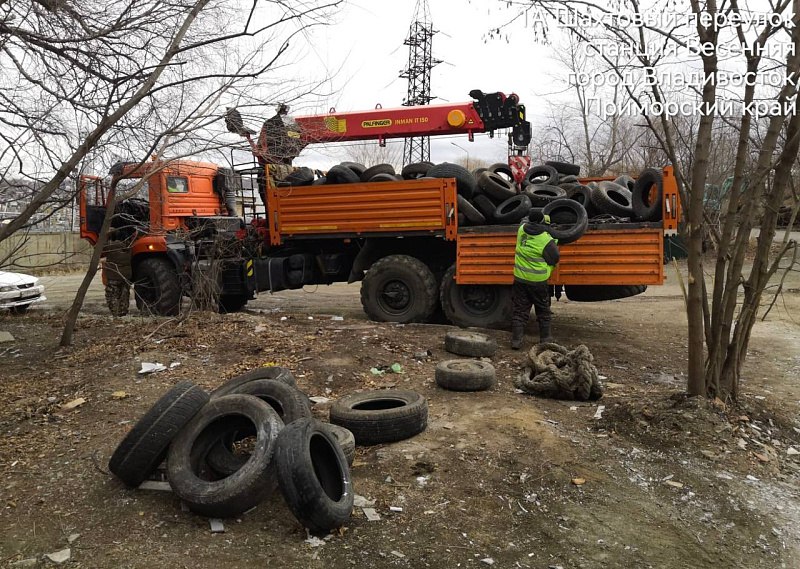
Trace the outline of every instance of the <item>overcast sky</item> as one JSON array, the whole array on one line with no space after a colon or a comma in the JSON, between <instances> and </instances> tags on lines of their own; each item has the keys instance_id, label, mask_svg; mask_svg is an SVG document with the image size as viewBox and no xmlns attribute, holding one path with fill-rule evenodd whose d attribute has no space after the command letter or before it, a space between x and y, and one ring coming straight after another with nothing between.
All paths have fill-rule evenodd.
<instances>
[{"instance_id":1,"label":"overcast sky","mask_svg":"<svg viewBox=\"0 0 800 569\"><path fill-rule=\"evenodd\" d=\"M530 29L515 24L508 39L486 39L487 32L510 15L496 0L479 0L472 2L445 0L429 0L431 21L437 33L433 39L433 55L442 61L432 72L432 94L437 97L433 102L470 102L469 90L516 92L527 107L529 116L545 111L544 100L555 88L550 77L559 68L550 58L550 48L535 43ZM304 60L304 71L310 78L323 76L326 69L331 74L330 89L335 94L323 104L301 100L291 111L297 114L325 113L331 106L341 111L372 109L378 102L385 108L400 106L407 92L407 80L397 77L407 64L408 47L403 44L414 16L416 0L373 1L355 0L346 3L330 26L318 29L312 33L313 44ZM486 136L478 136L473 144L465 137L431 137L431 158L433 162L452 161L467 155L491 161L504 160L507 153L507 139L504 135L491 140ZM335 160L336 144L323 149L316 145L304 151L295 164L328 168ZM388 144L403 144L400 139Z\"/></svg>"}]
</instances>

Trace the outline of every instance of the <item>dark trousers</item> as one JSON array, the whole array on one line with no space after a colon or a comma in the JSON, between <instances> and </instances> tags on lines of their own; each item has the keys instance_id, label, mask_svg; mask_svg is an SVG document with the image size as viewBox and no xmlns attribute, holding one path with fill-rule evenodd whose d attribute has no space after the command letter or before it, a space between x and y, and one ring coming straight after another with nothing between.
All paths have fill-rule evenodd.
<instances>
[{"instance_id":1,"label":"dark trousers","mask_svg":"<svg viewBox=\"0 0 800 569\"><path fill-rule=\"evenodd\" d=\"M532 307L534 307L537 321L541 325L550 323L552 315L550 307L551 301L548 286L546 282L533 283L525 283L515 280L512 287L512 325L521 325L523 330L528 321Z\"/></svg>"}]
</instances>

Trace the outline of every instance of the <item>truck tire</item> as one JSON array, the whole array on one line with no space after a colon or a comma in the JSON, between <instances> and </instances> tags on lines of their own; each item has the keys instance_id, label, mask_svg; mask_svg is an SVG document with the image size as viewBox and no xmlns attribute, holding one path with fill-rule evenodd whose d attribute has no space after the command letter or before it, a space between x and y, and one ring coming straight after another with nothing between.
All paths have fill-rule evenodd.
<instances>
[{"instance_id":1,"label":"truck tire","mask_svg":"<svg viewBox=\"0 0 800 569\"><path fill-rule=\"evenodd\" d=\"M338 425L326 423L320 423L324 428L331 432L337 442L342 450L349 466L351 466L355 457L355 439L353 433L347 429Z\"/></svg>"},{"instance_id":2,"label":"truck tire","mask_svg":"<svg viewBox=\"0 0 800 569\"><path fill-rule=\"evenodd\" d=\"M316 420L309 418L294 423L283 429L278 437L275 460L279 487L287 505L299 522L312 533L326 533L347 523L352 511L354 499L350 469L342 449L329 429Z\"/></svg>"},{"instance_id":3,"label":"truck tire","mask_svg":"<svg viewBox=\"0 0 800 569\"><path fill-rule=\"evenodd\" d=\"M333 403L330 409L330 422L346 428L353 433L357 445L371 445L398 441L409 438L424 431L427 426L428 406L425 397L415 391L387 389L367 391L342 397Z\"/></svg>"},{"instance_id":4,"label":"truck tire","mask_svg":"<svg viewBox=\"0 0 800 569\"><path fill-rule=\"evenodd\" d=\"M566 184L578 183L578 177L574 175L567 175L559 174L559 180L558 185L562 187Z\"/></svg>"},{"instance_id":5,"label":"truck tire","mask_svg":"<svg viewBox=\"0 0 800 569\"><path fill-rule=\"evenodd\" d=\"M166 393L140 418L116 448L109 462L109 470L129 486L135 487L142 483L158 466L162 462L173 439L178 433L200 410L209 401L209 396L201 388L190 382L186 381L177 384Z\"/></svg>"},{"instance_id":6,"label":"truck tire","mask_svg":"<svg viewBox=\"0 0 800 569\"><path fill-rule=\"evenodd\" d=\"M586 186L579 185L567 191L568 198L577 202L583 206L587 213L587 217L591 218L598 214L591 201L591 195L592 189Z\"/></svg>"},{"instance_id":7,"label":"truck tire","mask_svg":"<svg viewBox=\"0 0 800 569\"><path fill-rule=\"evenodd\" d=\"M222 295L219 297L218 308L220 313L233 313L238 312L244 308L248 301L248 295Z\"/></svg>"},{"instance_id":8,"label":"truck tire","mask_svg":"<svg viewBox=\"0 0 800 569\"><path fill-rule=\"evenodd\" d=\"M142 313L147 315L168 316L177 315L180 311L182 292L179 278L173 263L164 257L150 257L142 260L136 265L134 275L134 293L139 300L138 304Z\"/></svg>"},{"instance_id":9,"label":"truck tire","mask_svg":"<svg viewBox=\"0 0 800 569\"><path fill-rule=\"evenodd\" d=\"M400 181L403 179L397 175L385 173L380 173L371 177L368 182L372 183L379 182L391 182Z\"/></svg>"},{"instance_id":10,"label":"truck tire","mask_svg":"<svg viewBox=\"0 0 800 569\"><path fill-rule=\"evenodd\" d=\"M459 285L454 281L456 266L452 265L442 279L440 295L441 303L445 315L451 323L463 327L500 328L509 328L512 310L511 301L511 286L503 285Z\"/></svg>"},{"instance_id":11,"label":"truck tire","mask_svg":"<svg viewBox=\"0 0 800 569\"><path fill-rule=\"evenodd\" d=\"M625 174L623 174L612 181L617 184L627 188L629 191L633 192L635 184L633 178Z\"/></svg>"},{"instance_id":12,"label":"truck tire","mask_svg":"<svg viewBox=\"0 0 800 569\"><path fill-rule=\"evenodd\" d=\"M403 179L408 180L418 179L427 176L427 173L434 164L430 162L425 161L423 162L412 163L403 167L401 174Z\"/></svg>"},{"instance_id":13,"label":"truck tire","mask_svg":"<svg viewBox=\"0 0 800 569\"><path fill-rule=\"evenodd\" d=\"M299 167L287 175L283 180L285 182L293 186L304 186L311 185L315 178L314 171L307 167Z\"/></svg>"},{"instance_id":14,"label":"truck tire","mask_svg":"<svg viewBox=\"0 0 800 569\"><path fill-rule=\"evenodd\" d=\"M561 187L545 184L529 184L525 187L524 192L529 198L533 207L543 207L555 200L566 197L567 191Z\"/></svg>"},{"instance_id":15,"label":"truck tire","mask_svg":"<svg viewBox=\"0 0 800 569\"><path fill-rule=\"evenodd\" d=\"M523 193L515 196L506 200L497 206L494 215L495 221L500 224L513 224L518 222L527 216L532 206L529 196Z\"/></svg>"},{"instance_id":16,"label":"truck tire","mask_svg":"<svg viewBox=\"0 0 800 569\"><path fill-rule=\"evenodd\" d=\"M428 172L426 176L436 178L455 178L457 183L457 193L468 199L472 197L476 190L477 186L476 180L470 171L456 164L444 162L440 164L434 165Z\"/></svg>"},{"instance_id":17,"label":"truck tire","mask_svg":"<svg viewBox=\"0 0 800 569\"><path fill-rule=\"evenodd\" d=\"M477 209L465 198L460 193L457 197L457 206L458 212L464 215L470 225L482 225L486 224L486 219L481 212Z\"/></svg>"},{"instance_id":18,"label":"truck tire","mask_svg":"<svg viewBox=\"0 0 800 569\"><path fill-rule=\"evenodd\" d=\"M359 175L357 174L351 169L345 166L335 165L326 173L326 184L341 184L358 183L360 180Z\"/></svg>"},{"instance_id":19,"label":"truck tire","mask_svg":"<svg viewBox=\"0 0 800 569\"><path fill-rule=\"evenodd\" d=\"M487 170L480 174L477 179L477 183L483 193L487 196L499 202L501 202L513 197L517 194L513 183L507 180L499 174L491 170Z\"/></svg>"},{"instance_id":20,"label":"truck tire","mask_svg":"<svg viewBox=\"0 0 800 569\"><path fill-rule=\"evenodd\" d=\"M306 396L295 388L277 380L262 379L246 383L233 390L230 394L244 394L256 397L264 401L274 409L285 425L289 424L299 419L311 416L311 410Z\"/></svg>"},{"instance_id":21,"label":"truck tire","mask_svg":"<svg viewBox=\"0 0 800 569\"><path fill-rule=\"evenodd\" d=\"M376 321L408 323L413 322L425 322L433 313L436 307L437 295L437 286L435 277L430 268L421 261L413 257L405 255L390 255L375 262L368 270L362 282L361 291L361 303L369 318Z\"/></svg>"},{"instance_id":22,"label":"truck tire","mask_svg":"<svg viewBox=\"0 0 800 569\"><path fill-rule=\"evenodd\" d=\"M435 381L438 386L452 391L480 391L489 389L495 384L495 368L489 363L478 360L454 359L440 362L435 369Z\"/></svg>"},{"instance_id":23,"label":"truck tire","mask_svg":"<svg viewBox=\"0 0 800 569\"><path fill-rule=\"evenodd\" d=\"M105 287L105 298L107 306L112 316L119 317L127 315L129 311L130 299L130 287L128 283L124 281L115 280L107 283Z\"/></svg>"},{"instance_id":24,"label":"truck tire","mask_svg":"<svg viewBox=\"0 0 800 569\"><path fill-rule=\"evenodd\" d=\"M551 217L551 223L562 227L552 226L547 230L553 238L558 240L558 245L567 244L573 242L580 238L586 231L588 227L588 216L584 208L577 201L569 199L561 199L550 202L543 208L542 213Z\"/></svg>"},{"instance_id":25,"label":"truck tire","mask_svg":"<svg viewBox=\"0 0 800 569\"><path fill-rule=\"evenodd\" d=\"M540 165L529 168L525 176L525 183L534 185L539 184L544 184L553 186L557 186L559 179L559 173L554 167L547 165Z\"/></svg>"},{"instance_id":26,"label":"truck tire","mask_svg":"<svg viewBox=\"0 0 800 569\"><path fill-rule=\"evenodd\" d=\"M573 175L578 176L580 172L580 166L575 164L556 161L546 161L544 165L550 166L556 169L559 174L569 175Z\"/></svg>"},{"instance_id":27,"label":"truck tire","mask_svg":"<svg viewBox=\"0 0 800 569\"><path fill-rule=\"evenodd\" d=\"M503 162L490 165L487 170L498 175L505 181L511 184L515 184L513 173L508 163Z\"/></svg>"},{"instance_id":28,"label":"truck tire","mask_svg":"<svg viewBox=\"0 0 800 569\"><path fill-rule=\"evenodd\" d=\"M661 172L657 170L648 168L642 171L635 183L632 192L632 206L635 219L642 221L656 221L660 220L662 216L663 198L663 177Z\"/></svg>"},{"instance_id":29,"label":"truck tire","mask_svg":"<svg viewBox=\"0 0 800 569\"><path fill-rule=\"evenodd\" d=\"M292 373L287 368L278 366L266 366L254 369L242 374L235 376L224 383L210 394L211 399L217 398L232 393L241 386L252 381L263 380L275 380L280 381L292 387L296 387L296 381Z\"/></svg>"},{"instance_id":30,"label":"truck tire","mask_svg":"<svg viewBox=\"0 0 800 569\"><path fill-rule=\"evenodd\" d=\"M599 183L597 187L592 190L591 199L593 206L601 212L610 214L618 217L629 218L633 216L632 197L631 192L626 188L612 182L604 181Z\"/></svg>"},{"instance_id":31,"label":"truck tire","mask_svg":"<svg viewBox=\"0 0 800 569\"><path fill-rule=\"evenodd\" d=\"M353 162L349 161L343 161L338 165L346 167L350 169L360 177L366 169L366 166L360 163Z\"/></svg>"},{"instance_id":32,"label":"truck tire","mask_svg":"<svg viewBox=\"0 0 800 569\"><path fill-rule=\"evenodd\" d=\"M183 428L170 447L167 461L169 482L177 496L185 501L191 510L199 514L211 517L230 517L249 510L271 494L275 487L272 461L276 440L281 427L281 422L274 410L265 402L255 397L238 394L233 394L211 401ZM215 426L233 417L245 418L251 423L256 433L256 443L249 459L236 472L220 480L204 480L200 475L198 464L205 459L211 445L219 441L212 436Z\"/></svg>"},{"instance_id":33,"label":"truck tire","mask_svg":"<svg viewBox=\"0 0 800 569\"><path fill-rule=\"evenodd\" d=\"M370 181L370 179L379 174L386 174L395 175L395 171L394 167L390 164L384 164L386 163L372 166L363 171L360 176L360 182L366 182Z\"/></svg>"},{"instance_id":34,"label":"truck tire","mask_svg":"<svg viewBox=\"0 0 800 569\"><path fill-rule=\"evenodd\" d=\"M472 197L472 203L484 217L487 224L494 220L494 214L496 206L490 198L482 194L478 194Z\"/></svg>"},{"instance_id":35,"label":"truck tire","mask_svg":"<svg viewBox=\"0 0 800 569\"><path fill-rule=\"evenodd\" d=\"M461 330L456 331L450 331L446 333L444 342L445 350L453 354L471 357L492 357L495 353L497 349L497 344L495 340L484 334L476 332Z\"/></svg>"},{"instance_id":36,"label":"truck tire","mask_svg":"<svg viewBox=\"0 0 800 569\"><path fill-rule=\"evenodd\" d=\"M634 296L643 293L647 289L647 285L565 285L565 294L569 300L579 302L591 302L613 300Z\"/></svg>"}]
</instances>

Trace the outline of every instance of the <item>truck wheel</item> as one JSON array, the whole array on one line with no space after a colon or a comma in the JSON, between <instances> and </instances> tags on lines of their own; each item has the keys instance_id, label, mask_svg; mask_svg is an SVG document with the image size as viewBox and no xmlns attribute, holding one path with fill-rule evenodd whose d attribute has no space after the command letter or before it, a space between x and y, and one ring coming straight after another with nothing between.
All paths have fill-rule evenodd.
<instances>
[{"instance_id":1,"label":"truck wheel","mask_svg":"<svg viewBox=\"0 0 800 569\"><path fill-rule=\"evenodd\" d=\"M455 281L455 264L448 269L442 280L440 297L442 306L446 316L453 324L463 327L509 328L511 319L511 287L502 285L458 285Z\"/></svg>"},{"instance_id":2,"label":"truck wheel","mask_svg":"<svg viewBox=\"0 0 800 569\"><path fill-rule=\"evenodd\" d=\"M142 313L147 315L170 316L176 315L180 312L181 294L181 288L178 276L173 264L166 258L155 257L143 259L136 267L135 274L134 292L137 297L137 303Z\"/></svg>"},{"instance_id":3,"label":"truck wheel","mask_svg":"<svg viewBox=\"0 0 800 569\"><path fill-rule=\"evenodd\" d=\"M404 323L426 321L433 313L436 307L437 293L436 279L431 270L421 261L408 255L390 255L375 262L368 270L362 282L361 291L361 302L366 313L371 320Z\"/></svg>"},{"instance_id":4,"label":"truck wheel","mask_svg":"<svg viewBox=\"0 0 800 569\"><path fill-rule=\"evenodd\" d=\"M219 313L231 313L240 311L247 303L248 301L247 295L221 295L219 298Z\"/></svg>"},{"instance_id":5,"label":"truck wheel","mask_svg":"<svg viewBox=\"0 0 800 569\"><path fill-rule=\"evenodd\" d=\"M130 288L127 282L121 281L109 281L105 288L105 295L106 303L112 316L119 317L127 315L129 310L130 296Z\"/></svg>"}]
</instances>

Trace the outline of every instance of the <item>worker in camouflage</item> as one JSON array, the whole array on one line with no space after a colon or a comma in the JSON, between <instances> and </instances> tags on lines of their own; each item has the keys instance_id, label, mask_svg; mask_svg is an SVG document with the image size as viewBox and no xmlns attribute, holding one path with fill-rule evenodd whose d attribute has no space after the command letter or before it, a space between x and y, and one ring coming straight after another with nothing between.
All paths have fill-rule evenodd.
<instances>
[{"instance_id":1,"label":"worker in camouflage","mask_svg":"<svg viewBox=\"0 0 800 569\"><path fill-rule=\"evenodd\" d=\"M527 221L519 227L515 251L514 280L512 288L512 303L513 309L511 329L512 334L511 345L512 349L520 349L532 306L534 307L539 329L539 343L552 341L551 328L550 294L547 282L553 268L559 261L559 251L556 240L548 232L550 217L541 213L541 209L532 209Z\"/></svg>"}]
</instances>

